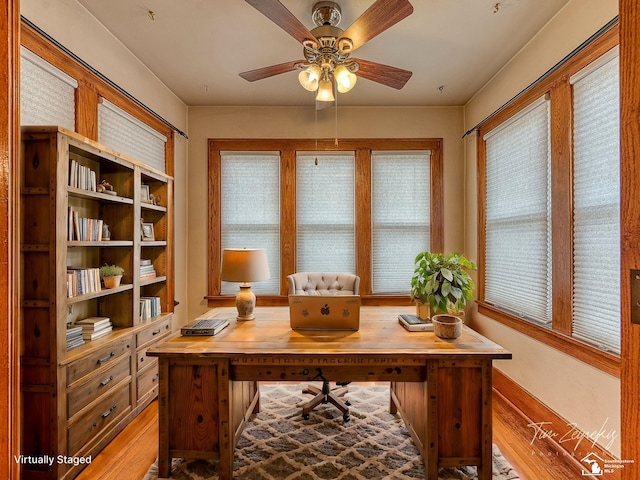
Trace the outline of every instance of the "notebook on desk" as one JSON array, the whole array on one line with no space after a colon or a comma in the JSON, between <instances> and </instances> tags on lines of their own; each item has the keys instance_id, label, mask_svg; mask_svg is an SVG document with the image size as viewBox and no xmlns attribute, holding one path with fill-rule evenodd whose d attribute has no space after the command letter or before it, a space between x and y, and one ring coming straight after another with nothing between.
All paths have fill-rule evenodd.
<instances>
[{"instance_id":1,"label":"notebook on desk","mask_svg":"<svg viewBox=\"0 0 640 480\"><path fill-rule=\"evenodd\" d=\"M315 296L301 295L289 295L290 324L292 329L297 330L342 330L355 331L359 330L360 310L360 295Z\"/></svg>"}]
</instances>

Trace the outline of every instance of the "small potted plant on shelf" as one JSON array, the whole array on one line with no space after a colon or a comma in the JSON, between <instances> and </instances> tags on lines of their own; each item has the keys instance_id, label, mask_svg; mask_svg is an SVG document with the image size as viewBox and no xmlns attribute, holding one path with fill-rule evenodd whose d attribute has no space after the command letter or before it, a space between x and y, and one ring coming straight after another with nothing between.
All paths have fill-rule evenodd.
<instances>
[{"instance_id":1,"label":"small potted plant on shelf","mask_svg":"<svg viewBox=\"0 0 640 480\"><path fill-rule=\"evenodd\" d=\"M124 270L122 267L114 265L104 265L99 268L100 276L106 289L115 288L119 286L121 281Z\"/></svg>"},{"instance_id":2,"label":"small potted plant on shelf","mask_svg":"<svg viewBox=\"0 0 640 480\"><path fill-rule=\"evenodd\" d=\"M467 259L463 255L456 253L445 255L441 253L421 252L415 258L415 268L411 283L410 296L418 308L418 316L424 319L428 318L428 313L423 312L430 309L433 314L432 321L436 335L446 338L455 338L461 334L462 321L460 317L464 312L467 300L472 300L474 285L472 280L465 269L476 269L475 264Z\"/></svg>"}]
</instances>

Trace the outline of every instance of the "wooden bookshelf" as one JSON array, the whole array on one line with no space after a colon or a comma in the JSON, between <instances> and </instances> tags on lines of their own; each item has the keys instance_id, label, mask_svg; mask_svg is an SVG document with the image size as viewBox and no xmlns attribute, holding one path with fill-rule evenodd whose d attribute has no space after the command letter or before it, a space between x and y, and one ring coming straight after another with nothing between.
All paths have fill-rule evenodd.
<instances>
[{"instance_id":1,"label":"wooden bookshelf","mask_svg":"<svg viewBox=\"0 0 640 480\"><path fill-rule=\"evenodd\" d=\"M20 180L21 323L20 354L22 375L21 382L21 454L37 458L53 458L53 465L32 463L22 465L22 477L33 479L74 478L85 465L57 461L59 456L80 458L95 455L158 395L157 360L145 357L145 350L172 332L173 306L173 178L61 127L24 127L22 133ZM97 285L94 278L88 293L69 296L67 270L96 268L105 264L117 264L125 269L121 285L111 290ZM100 337L70 349L67 345L67 328L77 321L92 316L110 317L112 330ZM94 219L108 225L111 239L87 240L74 237L70 210L77 211L80 218ZM142 320L140 301L147 297L159 297L160 313L156 312L158 301L154 303L155 316ZM154 239L150 242L142 238L142 221L153 226ZM95 186L105 179L116 194L102 192ZM141 279L141 260L147 260L146 270L154 271ZM91 173L77 181L78 170Z\"/></svg>"}]
</instances>

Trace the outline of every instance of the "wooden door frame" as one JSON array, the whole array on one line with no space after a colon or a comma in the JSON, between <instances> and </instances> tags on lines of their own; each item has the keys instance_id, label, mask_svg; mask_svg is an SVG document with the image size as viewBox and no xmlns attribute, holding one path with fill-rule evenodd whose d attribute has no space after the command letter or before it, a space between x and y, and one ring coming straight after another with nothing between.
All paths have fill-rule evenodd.
<instances>
[{"instance_id":1,"label":"wooden door frame","mask_svg":"<svg viewBox=\"0 0 640 480\"><path fill-rule=\"evenodd\" d=\"M0 214L0 298L7 300L0 303L0 456L5 461L0 461L0 478L19 478L18 467L12 456L19 451L19 423L14 420L20 416L18 399L19 388L18 351L19 345L14 334L17 323L17 313L18 303L16 278L18 270L16 261L17 255L17 202L18 198L17 173L20 134L19 109L19 64L20 56L19 52L20 36L19 0L9 0L4 3L0 16L0 29L3 41L0 50L0 61L6 75L0 76L0 83L2 91L0 95L0 212L8 212Z\"/></svg>"},{"instance_id":2,"label":"wooden door frame","mask_svg":"<svg viewBox=\"0 0 640 480\"><path fill-rule=\"evenodd\" d=\"M632 270L640 270L640 195L639 188L640 152L640 125L638 119L640 108L640 8L635 0L620 0L619 5L620 33L620 58L621 128L620 132L621 146L621 291L621 330L622 340L621 363L621 460L634 460L634 464L626 464L622 472L622 479L629 480L640 478L640 412L637 407L640 397L640 324L631 323L631 294Z\"/></svg>"},{"instance_id":3,"label":"wooden door frame","mask_svg":"<svg viewBox=\"0 0 640 480\"><path fill-rule=\"evenodd\" d=\"M627 464L622 471L622 479L629 480L640 477L640 445L637 441L640 435L640 414L636 407L640 397L640 325L632 325L630 319L630 269L640 269L640 200L637 177L636 159L640 157L640 128L636 115L640 108L640 31L640 8L634 0L620 0L621 90L621 177L623 181L621 194L622 262L622 316L621 433L622 459L635 459L635 464ZM0 215L0 295L9 301L0 303L0 457L8 461L0 462L0 478L19 478L15 462L11 461L18 445L18 431L12 419L19 416L16 381L19 376L17 353L18 345L14 344L13 329L17 304L15 280L16 266L15 262L17 226L15 219L17 196L15 169L18 165L19 129L19 0L7 0L0 14L0 31L4 40L0 49L0 62L8 75L0 77L0 84L4 94L0 96L0 210L9 212L7 216Z\"/></svg>"}]
</instances>

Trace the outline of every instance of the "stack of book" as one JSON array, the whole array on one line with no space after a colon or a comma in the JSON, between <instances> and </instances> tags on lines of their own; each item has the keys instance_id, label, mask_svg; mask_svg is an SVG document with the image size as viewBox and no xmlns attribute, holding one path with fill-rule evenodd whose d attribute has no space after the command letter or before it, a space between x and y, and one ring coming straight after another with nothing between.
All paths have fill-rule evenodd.
<instances>
[{"instance_id":1,"label":"stack of book","mask_svg":"<svg viewBox=\"0 0 640 480\"><path fill-rule=\"evenodd\" d=\"M67 296L72 297L89 293L97 292L101 290L99 268L74 268L68 267L66 276L67 284Z\"/></svg>"},{"instance_id":2,"label":"stack of book","mask_svg":"<svg viewBox=\"0 0 640 480\"><path fill-rule=\"evenodd\" d=\"M89 317L84 319L76 321L76 325L81 326L82 330L82 336L84 340L93 340L103 336L111 332L113 328L112 323L109 317Z\"/></svg>"},{"instance_id":3,"label":"stack of book","mask_svg":"<svg viewBox=\"0 0 640 480\"><path fill-rule=\"evenodd\" d=\"M90 168L86 166L78 164L75 160L71 160L69 170L69 185L73 187L96 192L97 183L96 180L96 172Z\"/></svg>"},{"instance_id":4,"label":"stack of book","mask_svg":"<svg viewBox=\"0 0 640 480\"><path fill-rule=\"evenodd\" d=\"M142 281L154 279L157 275L151 260L149 259L141 259L140 264L140 280Z\"/></svg>"},{"instance_id":5,"label":"stack of book","mask_svg":"<svg viewBox=\"0 0 640 480\"><path fill-rule=\"evenodd\" d=\"M82 335L83 330L82 326L72 326L67 328L66 333L66 347L67 351L77 347L86 343Z\"/></svg>"},{"instance_id":6,"label":"stack of book","mask_svg":"<svg viewBox=\"0 0 640 480\"><path fill-rule=\"evenodd\" d=\"M68 241L102 241L102 234L103 220L99 219L79 217L78 212L71 207L69 207L68 216Z\"/></svg>"},{"instance_id":7,"label":"stack of book","mask_svg":"<svg viewBox=\"0 0 640 480\"><path fill-rule=\"evenodd\" d=\"M147 320L155 317L161 314L161 308L160 297L140 297L140 320Z\"/></svg>"}]
</instances>

